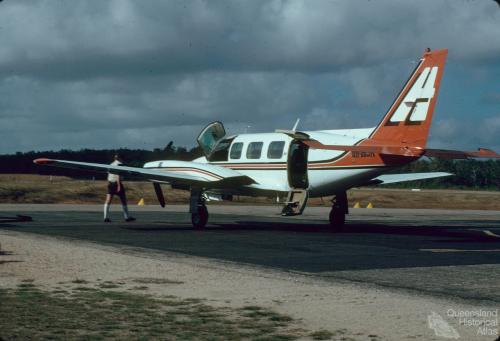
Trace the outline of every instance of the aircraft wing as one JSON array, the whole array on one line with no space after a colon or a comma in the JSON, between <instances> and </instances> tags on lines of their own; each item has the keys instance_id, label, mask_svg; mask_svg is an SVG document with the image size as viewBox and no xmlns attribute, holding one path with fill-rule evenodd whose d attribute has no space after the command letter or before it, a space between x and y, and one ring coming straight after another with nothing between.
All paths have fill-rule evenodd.
<instances>
[{"instance_id":1,"label":"aircraft wing","mask_svg":"<svg viewBox=\"0 0 500 341\"><path fill-rule=\"evenodd\" d=\"M83 170L109 173L141 179L156 182L162 182L174 185L187 186L193 186L207 188L220 188L234 186L242 186L256 183L253 179L236 171L217 166L191 162L176 162L182 163L184 167L178 168L174 171L159 169L153 169L123 166L62 160L41 158L33 161L35 164Z\"/></svg>"},{"instance_id":2,"label":"aircraft wing","mask_svg":"<svg viewBox=\"0 0 500 341\"><path fill-rule=\"evenodd\" d=\"M436 178L441 177L452 176L453 174L445 172L428 172L424 173L417 173L395 174L385 174L373 179L368 183L369 185L376 184L387 184L410 181L421 180Z\"/></svg>"}]
</instances>

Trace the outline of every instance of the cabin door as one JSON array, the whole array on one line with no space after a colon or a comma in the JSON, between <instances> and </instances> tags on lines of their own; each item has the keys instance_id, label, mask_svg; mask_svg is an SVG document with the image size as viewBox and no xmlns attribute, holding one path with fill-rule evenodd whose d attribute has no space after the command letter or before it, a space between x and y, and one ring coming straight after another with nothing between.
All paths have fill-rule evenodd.
<instances>
[{"instance_id":1,"label":"cabin door","mask_svg":"<svg viewBox=\"0 0 500 341\"><path fill-rule=\"evenodd\" d=\"M287 164L287 169L289 186L294 189L307 189L309 185L308 178L307 164L308 156L308 147L299 140L292 140L289 148Z\"/></svg>"},{"instance_id":2,"label":"cabin door","mask_svg":"<svg viewBox=\"0 0 500 341\"><path fill-rule=\"evenodd\" d=\"M282 211L282 215L298 215L302 214L308 199L308 185L309 187L307 166L308 154L308 147L299 140L292 140L289 148L287 164L288 181L290 188L285 204Z\"/></svg>"}]
</instances>

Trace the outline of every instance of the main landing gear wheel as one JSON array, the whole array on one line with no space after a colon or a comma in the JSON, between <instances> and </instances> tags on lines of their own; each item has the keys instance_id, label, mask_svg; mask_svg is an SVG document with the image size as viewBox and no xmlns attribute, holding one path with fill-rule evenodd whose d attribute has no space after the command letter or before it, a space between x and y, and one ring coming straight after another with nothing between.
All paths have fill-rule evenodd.
<instances>
[{"instance_id":1,"label":"main landing gear wheel","mask_svg":"<svg viewBox=\"0 0 500 341\"><path fill-rule=\"evenodd\" d=\"M192 224L195 228L199 228L200 229L205 227L207 223L208 219L209 216L208 211L205 205L201 205L197 207L196 212L191 213L191 218Z\"/></svg>"},{"instance_id":2,"label":"main landing gear wheel","mask_svg":"<svg viewBox=\"0 0 500 341\"><path fill-rule=\"evenodd\" d=\"M346 214L348 214L348 205L347 194L344 190L343 192L336 193L336 194L332 199L332 207L329 216L329 222L333 232L342 232L344 227L346 218Z\"/></svg>"},{"instance_id":3,"label":"main landing gear wheel","mask_svg":"<svg viewBox=\"0 0 500 341\"><path fill-rule=\"evenodd\" d=\"M333 231L337 232L341 232L342 231L345 224L345 213L343 209L336 207L332 207L332 208L329 214L329 219L330 225Z\"/></svg>"}]
</instances>

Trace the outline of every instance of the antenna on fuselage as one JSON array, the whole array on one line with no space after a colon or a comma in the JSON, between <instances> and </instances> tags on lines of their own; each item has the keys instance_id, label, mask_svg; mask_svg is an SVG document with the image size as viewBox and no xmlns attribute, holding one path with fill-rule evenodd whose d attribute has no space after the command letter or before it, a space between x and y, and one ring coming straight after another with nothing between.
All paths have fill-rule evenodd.
<instances>
[{"instance_id":1,"label":"antenna on fuselage","mask_svg":"<svg viewBox=\"0 0 500 341\"><path fill-rule=\"evenodd\" d=\"M300 121L300 118L298 118L295 123L292 129L292 131L296 131L297 128Z\"/></svg>"}]
</instances>

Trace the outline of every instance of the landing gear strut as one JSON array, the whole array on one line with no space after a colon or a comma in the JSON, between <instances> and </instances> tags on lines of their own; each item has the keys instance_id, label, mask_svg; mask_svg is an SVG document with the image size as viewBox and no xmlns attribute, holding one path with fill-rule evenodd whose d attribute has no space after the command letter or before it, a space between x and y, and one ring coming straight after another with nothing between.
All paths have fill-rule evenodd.
<instances>
[{"instance_id":1,"label":"landing gear strut","mask_svg":"<svg viewBox=\"0 0 500 341\"><path fill-rule=\"evenodd\" d=\"M205 204L205 199L203 198L201 190L197 190L193 189L191 190L190 205L190 209L192 225L196 228L200 229L205 227L207 223L209 215L207 208Z\"/></svg>"},{"instance_id":2,"label":"landing gear strut","mask_svg":"<svg viewBox=\"0 0 500 341\"><path fill-rule=\"evenodd\" d=\"M329 216L329 221L333 231L338 232L342 231L345 224L345 215L348 214L348 204L347 195L345 191L336 194L332 199L332 207Z\"/></svg>"}]
</instances>

